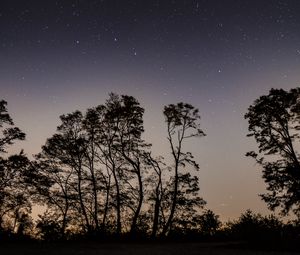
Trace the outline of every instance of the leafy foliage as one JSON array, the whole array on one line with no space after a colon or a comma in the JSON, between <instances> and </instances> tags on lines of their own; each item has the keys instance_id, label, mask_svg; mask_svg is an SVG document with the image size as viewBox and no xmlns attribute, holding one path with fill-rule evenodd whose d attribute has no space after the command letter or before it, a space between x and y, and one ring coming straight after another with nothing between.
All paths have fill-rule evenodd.
<instances>
[{"instance_id":1,"label":"leafy foliage","mask_svg":"<svg viewBox=\"0 0 300 255\"><path fill-rule=\"evenodd\" d=\"M0 230L5 230L20 234L20 235L25 233L27 228L31 227L31 221L28 215L31 213L31 203L29 199L29 194L27 191L26 176L30 167L30 162L22 151L17 155L12 155L5 159L2 155L6 152L6 148L11 145L16 141L25 139L25 134L17 127L15 127L12 119L8 113L6 107L7 103L3 100L0 103L0 126L1 130L0 143L0 154L1 152L0 161Z\"/></svg>"},{"instance_id":2,"label":"leafy foliage","mask_svg":"<svg viewBox=\"0 0 300 255\"><path fill-rule=\"evenodd\" d=\"M203 214L200 216L200 220L199 224L200 224L201 233L206 236L214 236L217 232L217 231L221 226L221 221L219 220L219 216L215 214L212 210L205 210Z\"/></svg>"},{"instance_id":3,"label":"leafy foliage","mask_svg":"<svg viewBox=\"0 0 300 255\"><path fill-rule=\"evenodd\" d=\"M25 134L17 127L13 127L14 124L12 119L8 113L6 108L7 102L3 100L1 101L0 102L0 128L1 128L5 128L0 131L2 132L2 133L0 137L0 152L5 152L5 150L8 145L12 145L14 141L19 140L24 140L25 138ZM8 125L10 127L3 127Z\"/></svg>"},{"instance_id":4,"label":"leafy foliage","mask_svg":"<svg viewBox=\"0 0 300 255\"><path fill-rule=\"evenodd\" d=\"M259 150L257 153L253 151L245 154L254 158L263 168L263 177L268 186L269 193L262 195L262 199L268 204L271 209L280 208L283 214L287 214L291 210L297 213L300 209L300 170L299 155L296 149L299 145L300 115L300 88L296 88L289 91L285 91L281 89L271 89L269 95L259 97L249 108L245 117L248 121L249 125L249 132L248 136L253 136L257 142Z\"/></svg>"},{"instance_id":5,"label":"leafy foliage","mask_svg":"<svg viewBox=\"0 0 300 255\"><path fill-rule=\"evenodd\" d=\"M64 237L68 229L74 228L83 233L108 233L120 236L123 232L128 232L131 237L136 239L138 235L150 235L154 237L172 230L172 221L176 222L174 228L183 230L196 225L192 222L205 203L203 199L199 197L199 178L182 169L191 164L196 170L199 168L191 153L182 151L182 142L186 139L204 135L197 121L200 117L197 109L190 105L181 103L164 108L169 134L169 139L175 164L175 174L170 176L168 169L173 168L164 163L163 157L153 158L151 151L151 146L141 138L144 131L143 120L144 110L135 98L125 95L110 94L109 98L104 104L88 109L85 114L78 111L61 116L61 123L52 137L48 139L33 164L36 171L32 183L37 193L37 201L47 206L50 215L55 215L58 225L53 226L51 218L47 217L39 223L40 228L54 233L60 228L60 236ZM180 135L177 146L174 142L173 138L176 132Z\"/></svg>"},{"instance_id":6,"label":"leafy foliage","mask_svg":"<svg viewBox=\"0 0 300 255\"><path fill-rule=\"evenodd\" d=\"M246 212L241 215L237 221L231 223L230 229L232 232L234 237L240 239L244 240L260 242L273 241L280 240L283 228L283 223L277 218L273 215L265 216L258 214L253 213L251 210L247 210Z\"/></svg>"}]
</instances>

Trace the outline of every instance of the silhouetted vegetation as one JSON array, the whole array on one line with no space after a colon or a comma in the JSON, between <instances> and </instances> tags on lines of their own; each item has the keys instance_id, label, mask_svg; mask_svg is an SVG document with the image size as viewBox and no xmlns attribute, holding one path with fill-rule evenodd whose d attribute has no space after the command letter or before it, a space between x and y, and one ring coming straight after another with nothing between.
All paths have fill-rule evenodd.
<instances>
[{"instance_id":1,"label":"silhouetted vegetation","mask_svg":"<svg viewBox=\"0 0 300 255\"><path fill-rule=\"evenodd\" d=\"M4 236L8 237L11 232L22 236L29 232L32 226L32 221L29 215L30 215L32 206L29 197L26 178L30 163L29 161L22 151L16 155L12 155L6 158L4 157L7 147L11 145L16 141L25 139L25 134L17 127L15 127L12 119L8 113L6 107L7 103L2 100L0 103L0 126L1 130L0 143L0 215L0 232L2 232Z\"/></svg>"},{"instance_id":2,"label":"silhouetted vegetation","mask_svg":"<svg viewBox=\"0 0 300 255\"><path fill-rule=\"evenodd\" d=\"M235 239L246 240L254 242L261 242L263 243L267 241L276 241L280 240L282 233L284 224L277 218L273 215L267 216L263 216L259 214L256 214L249 210L248 210L241 215L239 219L235 221L228 224L228 227L232 235Z\"/></svg>"},{"instance_id":3,"label":"silhouetted vegetation","mask_svg":"<svg viewBox=\"0 0 300 255\"><path fill-rule=\"evenodd\" d=\"M22 151L16 155L4 157L6 148L15 141L25 140L25 134L19 129L13 126L13 121L7 112L5 100L0 102L0 126L2 133L0 140L0 240L28 240L32 238L48 241L75 240L137 241L164 240L245 242L262 246L276 243L278 248L287 247L300 241L300 226L299 219L285 223L273 215L263 216L248 210L235 221L222 223L213 211L205 208L205 202L199 195L199 180L195 173L200 169L191 152L185 151L185 142L189 139L198 138L205 135L200 126L200 117L198 109L189 104L182 103L166 105L163 112L165 119L167 141L170 147L170 158L166 159L153 153L150 144L143 140L144 127L143 122L144 110L133 96L111 94L106 102L82 112L78 111L60 116L60 123L55 134L48 138L40 153L31 162ZM249 136L254 136L259 146L259 154L250 151L247 155L254 157L263 168L263 177L268 185L269 193L261 196L271 209L280 207L285 215L291 210L298 215L300 199L299 156L295 148L298 137L300 115L299 106L299 88L288 91L271 89L269 96L260 96L249 109L245 117L249 122ZM42 212L35 221L30 217L32 206L43 206Z\"/></svg>"},{"instance_id":4,"label":"silhouetted vegetation","mask_svg":"<svg viewBox=\"0 0 300 255\"><path fill-rule=\"evenodd\" d=\"M130 96L111 94L106 103L89 109L84 113L78 111L60 116L61 122L56 134L49 138L31 166L32 187L35 191L34 198L36 202L47 207L46 213L40 216L37 226L41 237L45 239L70 238L70 235L114 236L118 238L123 235L133 238L150 236L153 238L169 236L171 232L184 232L198 228L194 221L200 214L205 202L199 195L199 184L198 177L193 174L193 169L198 170L200 166L194 161L192 153L184 151L184 144L187 139L204 136L204 132L200 128L198 110L191 105L182 103L166 106L164 112L167 128L167 135L170 146L173 163L169 164L161 157L154 157L151 151L151 145L142 140L144 110L136 99Z\"/></svg>"},{"instance_id":5,"label":"silhouetted vegetation","mask_svg":"<svg viewBox=\"0 0 300 255\"><path fill-rule=\"evenodd\" d=\"M296 149L299 144L300 116L300 88L296 88L289 91L288 92L282 89L271 89L269 95L260 97L249 107L248 112L245 116L249 123L249 136L254 136L259 148L259 152L250 151L246 155L255 158L257 163L263 167L263 177L268 186L267 189L269 193L261 195L263 200L267 203L270 209L281 208L281 213L286 214L291 210L296 214L300 214L300 171L299 154Z\"/></svg>"}]
</instances>

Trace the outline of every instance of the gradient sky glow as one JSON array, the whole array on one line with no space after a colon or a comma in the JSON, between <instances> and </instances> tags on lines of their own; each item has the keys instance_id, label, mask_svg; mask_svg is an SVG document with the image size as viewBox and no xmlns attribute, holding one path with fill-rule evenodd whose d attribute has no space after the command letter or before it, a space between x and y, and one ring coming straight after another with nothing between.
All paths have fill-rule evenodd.
<instances>
[{"instance_id":1,"label":"gradient sky glow","mask_svg":"<svg viewBox=\"0 0 300 255\"><path fill-rule=\"evenodd\" d=\"M259 96L267 93L271 87L289 89L300 85L300 2L296 0L158 0L98 0L34 1L0 0L0 96L8 102L8 109L15 122L27 135L27 141L17 144L14 148L15 152L23 147L28 156L38 153L42 144L54 133L61 114L102 104L111 92L131 95L137 98L145 109L145 139L153 144L153 153L168 156L169 150L162 111L164 105L181 101L188 102L200 109L202 127L207 136L187 144L187 150L191 150L200 164L201 194L208 203L207 207L221 215L222 219L236 218L248 208L264 214L270 213L257 194L265 192L265 186L261 177L261 172L254 161L244 156L246 152L256 148L253 140L247 137L247 123L243 117L249 105Z\"/></svg>"}]
</instances>

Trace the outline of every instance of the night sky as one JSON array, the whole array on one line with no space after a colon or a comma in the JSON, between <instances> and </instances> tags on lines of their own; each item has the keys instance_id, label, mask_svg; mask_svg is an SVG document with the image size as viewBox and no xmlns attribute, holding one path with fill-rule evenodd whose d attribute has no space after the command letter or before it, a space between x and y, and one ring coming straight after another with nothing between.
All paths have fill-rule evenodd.
<instances>
[{"instance_id":1,"label":"night sky","mask_svg":"<svg viewBox=\"0 0 300 255\"><path fill-rule=\"evenodd\" d=\"M300 85L300 1L254 0L178 0L136 1L116 0L90 1L86 0L68 1L32 1L0 0L0 98L8 101L8 109L15 122L27 135L27 140L14 146L15 153L23 147L28 156L38 153L42 144L54 133L61 114L81 110L104 103L110 92L131 95L137 98L145 109L145 139L153 144L154 154L168 156L169 150L162 111L164 105L183 101L194 105L200 110L202 128L208 136L187 143L186 149L192 151L200 165L201 194L208 203L207 207L221 215L221 219L233 219L249 208L264 214L270 213L257 195L266 191L260 170L253 160L244 156L247 151L257 149L252 137L247 139L247 123L243 117L249 105L258 97L267 93L271 87L289 89Z\"/></svg>"}]
</instances>

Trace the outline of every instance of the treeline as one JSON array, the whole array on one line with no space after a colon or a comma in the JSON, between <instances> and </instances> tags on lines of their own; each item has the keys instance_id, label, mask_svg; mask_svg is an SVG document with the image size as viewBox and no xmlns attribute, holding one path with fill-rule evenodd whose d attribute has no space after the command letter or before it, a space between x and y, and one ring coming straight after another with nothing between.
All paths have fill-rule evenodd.
<instances>
[{"instance_id":1,"label":"treeline","mask_svg":"<svg viewBox=\"0 0 300 255\"><path fill-rule=\"evenodd\" d=\"M60 117L61 121L56 133L47 140L40 153L36 155L34 161L29 161L22 152L1 162L1 228L9 228L14 232L23 232L29 218L32 204L46 207L45 213L40 216L36 226L43 234L56 231L55 238L64 238L69 235L82 233L120 236L126 233L133 237L141 234L153 237L164 236L177 229L184 231L196 228L195 222L205 202L199 195L199 179L192 171L200 169L191 153L183 151L185 140L205 135L200 127L198 110L191 105L182 103L165 106L164 111L168 141L170 146L173 163L168 165L162 157L154 157L151 151L151 145L142 140L144 110L136 99L130 96L111 94L105 104L89 109L84 113L77 111ZM16 140L24 139L25 135L17 128L3 129L2 148ZM3 124L13 124L6 110L6 103L2 101L2 115ZM4 115L10 120L5 120Z\"/></svg>"},{"instance_id":2,"label":"treeline","mask_svg":"<svg viewBox=\"0 0 300 255\"><path fill-rule=\"evenodd\" d=\"M143 122L144 109L133 96L111 94L106 102L83 112L78 111L60 116L61 122L55 134L47 140L40 153L34 156L34 160L29 160L22 150L18 155L5 156L6 148L16 141L25 139L25 134L15 126L7 110L5 101L0 101L0 126L2 133L0 142L0 237L23 237L40 238L46 240L72 239L80 237L118 239L122 238L139 239L184 238L257 239L271 238L271 240L294 237L299 233L299 221L284 223L274 216L265 217L247 211L235 222L221 224L217 215L210 210L205 209L205 202L199 195L199 180L196 173L200 169L191 152L185 150L186 141L206 135L201 129L199 111L194 106L185 103L171 104L164 107L163 112L166 128L166 135L171 157L167 160L151 152L151 145L143 140L144 127ZM249 108L245 117L249 122L249 136L254 136L259 146L259 152L250 152L246 155L254 157L263 168L264 178L271 194L261 195L272 210L281 206L283 215L292 211L298 216L300 200L300 164L295 145L299 138L298 134L300 117L300 88L289 91L271 89L269 95L260 97ZM33 206L40 206L43 212L35 221L30 217Z\"/></svg>"}]
</instances>

